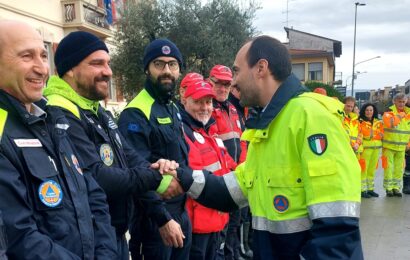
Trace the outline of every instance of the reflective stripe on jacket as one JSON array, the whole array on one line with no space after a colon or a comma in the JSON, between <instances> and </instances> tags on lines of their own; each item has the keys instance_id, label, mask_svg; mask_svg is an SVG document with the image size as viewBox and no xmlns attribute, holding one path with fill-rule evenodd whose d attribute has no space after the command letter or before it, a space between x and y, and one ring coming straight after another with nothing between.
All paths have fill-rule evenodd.
<instances>
[{"instance_id":1,"label":"reflective stripe on jacket","mask_svg":"<svg viewBox=\"0 0 410 260\"><path fill-rule=\"evenodd\" d=\"M362 152L363 149L362 144L362 137L360 127L360 123L356 114L352 112L353 113L350 113L344 118L343 123L344 128L349 136L350 138L350 143L352 147L356 144L360 145L356 152L358 153Z\"/></svg>"},{"instance_id":2,"label":"reflective stripe on jacket","mask_svg":"<svg viewBox=\"0 0 410 260\"><path fill-rule=\"evenodd\" d=\"M194 170L202 170L204 169L213 173L214 175L221 176L229 172L236 167L236 164L229 155L221 139L217 140L213 129L215 129L215 122L212 118L208 124L204 127L200 127L199 123L195 124L195 120L185 112L183 115L184 121L184 126L185 138L189 146L189 166ZM205 233L218 232L223 230L229 218L229 214L220 212L220 211L206 207L190 198L187 198L186 206L192 225L192 233Z\"/></svg>"},{"instance_id":3,"label":"reflective stripe on jacket","mask_svg":"<svg viewBox=\"0 0 410 260\"><path fill-rule=\"evenodd\" d=\"M240 140L241 134L242 134L240 118L235 106L231 104L228 100L224 102L218 102L214 100L214 109L212 115L216 122L218 133L219 138L223 141L229 153L234 160L239 163L244 161L246 157L247 150L247 146L246 142Z\"/></svg>"},{"instance_id":4,"label":"reflective stripe on jacket","mask_svg":"<svg viewBox=\"0 0 410 260\"><path fill-rule=\"evenodd\" d=\"M269 231L273 233L291 233L309 230L312 219L327 217L358 217L360 205L360 167L354 154L349 146L349 139L340 124L339 111L342 110L337 103L333 104L329 98L323 99L313 94L303 94L298 97L290 100L272 122L265 129L249 129L244 132L242 138L249 141L248 157L245 162L237 167L235 174L241 189L248 199L253 216L253 225L256 229ZM323 141L321 151L314 139L316 134ZM240 194L236 200L239 206L241 198ZM333 210L326 211L326 207Z\"/></svg>"},{"instance_id":5,"label":"reflective stripe on jacket","mask_svg":"<svg viewBox=\"0 0 410 260\"><path fill-rule=\"evenodd\" d=\"M383 137L383 122L375 118L372 123L370 121L366 121L362 120L360 123L360 127L363 137L363 148L366 149L378 149L382 147L382 141L381 141Z\"/></svg>"},{"instance_id":6,"label":"reflective stripe on jacket","mask_svg":"<svg viewBox=\"0 0 410 260\"><path fill-rule=\"evenodd\" d=\"M386 118L388 117L396 119L395 121L400 122L396 125L394 124L386 125L385 124L384 129L383 148L385 148L397 151L404 151L409 144L410 132L410 109L406 107L404 113L399 113L395 105L394 105L389 108L393 111L383 113L383 121L387 121Z\"/></svg>"}]
</instances>

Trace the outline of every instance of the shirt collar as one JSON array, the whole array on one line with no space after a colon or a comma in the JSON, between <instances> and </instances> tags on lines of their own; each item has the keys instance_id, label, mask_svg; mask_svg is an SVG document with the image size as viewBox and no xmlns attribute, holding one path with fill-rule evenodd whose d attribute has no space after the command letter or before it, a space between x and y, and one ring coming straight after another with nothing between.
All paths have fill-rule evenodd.
<instances>
[{"instance_id":1,"label":"shirt collar","mask_svg":"<svg viewBox=\"0 0 410 260\"><path fill-rule=\"evenodd\" d=\"M40 118L40 117L44 117L46 116L46 112L40 108L40 107L33 103L31 106L31 109L30 114Z\"/></svg>"}]
</instances>

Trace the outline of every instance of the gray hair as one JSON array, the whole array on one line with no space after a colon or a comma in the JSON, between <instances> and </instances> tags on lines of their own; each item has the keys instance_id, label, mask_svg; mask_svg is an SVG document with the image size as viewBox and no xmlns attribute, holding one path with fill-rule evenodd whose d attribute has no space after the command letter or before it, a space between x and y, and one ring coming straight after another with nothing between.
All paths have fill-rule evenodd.
<instances>
[{"instance_id":1,"label":"gray hair","mask_svg":"<svg viewBox=\"0 0 410 260\"><path fill-rule=\"evenodd\" d=\"M409 98L403 93L399 93L397 94L393 97L393 101L405 99L407 100Z\"/></svg>"}]
</instances>

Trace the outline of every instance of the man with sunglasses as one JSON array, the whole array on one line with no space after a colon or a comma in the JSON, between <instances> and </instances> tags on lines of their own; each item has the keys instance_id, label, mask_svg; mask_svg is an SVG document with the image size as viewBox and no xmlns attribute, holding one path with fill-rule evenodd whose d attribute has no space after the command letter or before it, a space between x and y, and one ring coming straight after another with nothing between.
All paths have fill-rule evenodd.
<instances>
[{"instance_id":1,"label":"man with sunglasses","mask_svg":"<svg viewBox=\"0 0 410 260\"><path fill-rule=\"evenodd\" d=\"M211 116L215 119L218 130L218 136L223 142L229 154L237 164L244 161L246 156L246 142L240 140L242 124L237 111L235 107L228 99L231 87L232 73L230 69L226 66L217 64L210 70L209 81L211 83L215 97L213 101L214 110ZM240 222L240 210L236 210L230 213L230 218L225 240L224 235L222 233L221 245L225 259L238 259L240 250L239 232ZM222 253L217 254L221 257Z\"/></svg>"},{"instance_id":2,"label":"man with sunglasses","mask_svg":"<svg viewBox=\"0 0 410 260\"><path fill-rule=\"evenodd\" d=\"M180 52L173 42L166 39L156 39L146 47L143 60L144 69L147 76L144 88L128 105L120 116L119 123L120 131L133 147L137 151L146 159L154 163L157 159L165 157L178 162L180 166L187 166L188 150L182 131L181 116L176 105L172 101L177 79L179 78L183 60ZM168 199L161 200L158 194L150 192L140 200L144 213L141 227L135 226L131 228L131 237L136 236L140 230L143 235L142 240L142 253L145 259L188 259L191 242L191 225L185 207L186 195L181 195ZM138 256L140 249L139 244L131 241L130 250L134 258ZM170 185L180 185L170 176L163 176L169 178Z\"/></svg>"}]
</instances>

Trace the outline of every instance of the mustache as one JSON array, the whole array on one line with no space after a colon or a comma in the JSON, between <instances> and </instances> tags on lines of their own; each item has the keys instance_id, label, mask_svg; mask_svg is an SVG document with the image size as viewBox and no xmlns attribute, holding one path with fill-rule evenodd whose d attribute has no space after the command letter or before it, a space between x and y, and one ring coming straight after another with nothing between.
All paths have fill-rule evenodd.
<instances>
[{"instance_id":1,"label":"mustache","mask_svg":"<svg viewBox=\"0 0 410 260\"><path fill-rule=\"evenodd\" d=\"M96 82L101 81L105 81L106 82L110 81L111 78L108 76L103 76L95 78L95 80Z\"/></svg>"},{"instance_id":2,"label":"mustache","mask_svg":"<svg viewBox=\"0 0 410 260\"><path fill-rule=\"evenodd\" d=\"M173 81L177 80L175 78L175 77L170 74L166 73L168 74L163 74L157 77L158 82L159 81L165 79L169 79Z\"/></svg>"}]
</instances>

